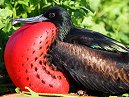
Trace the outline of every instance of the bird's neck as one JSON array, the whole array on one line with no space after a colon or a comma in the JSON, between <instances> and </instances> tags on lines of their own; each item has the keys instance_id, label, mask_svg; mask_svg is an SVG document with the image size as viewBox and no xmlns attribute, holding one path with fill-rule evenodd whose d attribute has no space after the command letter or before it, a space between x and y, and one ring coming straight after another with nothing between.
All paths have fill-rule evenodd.
<instances>
[{"instance_id":1,"label":"bird's neck","mask_svg":"<svg viewBox=\"0 0 129 97\"><path fill-rule=\"evenodd\" d=\"M58 37L57 37L59 41L63 41L63 40L65 37L70 31L73 27L72 22L70 21L68 22L67 20L66 22L62 22L64 23L58 25L59 29Z\"/></svg>"}]
</instances>

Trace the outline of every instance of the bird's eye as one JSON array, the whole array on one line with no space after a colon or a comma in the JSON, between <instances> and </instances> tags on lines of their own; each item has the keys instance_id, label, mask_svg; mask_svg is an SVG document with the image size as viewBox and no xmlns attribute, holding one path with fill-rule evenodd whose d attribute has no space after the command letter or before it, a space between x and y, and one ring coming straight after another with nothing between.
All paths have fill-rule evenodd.
<instances>
[{"instance_id":1,"label":"bird's eye","mask_svg":"<svg viewBox=\"0 0 129 97\"><path fill-rule=\"evenodd\" d=\"M55 17L55 13L49 13L49 17L51 18Z\"/></svg>"}]
</instances>

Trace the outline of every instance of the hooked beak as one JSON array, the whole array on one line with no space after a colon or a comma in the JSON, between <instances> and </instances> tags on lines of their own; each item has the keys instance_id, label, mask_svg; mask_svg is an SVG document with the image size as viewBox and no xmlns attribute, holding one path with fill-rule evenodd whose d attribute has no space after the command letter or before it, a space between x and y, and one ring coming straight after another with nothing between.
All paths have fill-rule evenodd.
<instances>
[{"instance_id":1,"label":"hooked beak","mask_svg":"<svg viewBox=\"0 0 129 97\"><path fill-rule=\"evenodd\" d=\"M40 15L35 17L27 18L19 18L15 19L12 21L12 25L13 25L24 22L24 23L28 23L41 22L46 20L50 20L42 15L44 14L42 14Z\"/></svg>"}]
</instances>

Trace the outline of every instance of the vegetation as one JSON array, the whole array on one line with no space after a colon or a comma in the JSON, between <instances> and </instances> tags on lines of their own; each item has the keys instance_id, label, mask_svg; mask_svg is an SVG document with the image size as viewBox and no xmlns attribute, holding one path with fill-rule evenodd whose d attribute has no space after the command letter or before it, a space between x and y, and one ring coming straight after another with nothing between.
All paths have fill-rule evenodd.
<instances>
[{"instance_id":1,"label":"vegetation","mask_svg":"<svg viewBox=\"0 0 129 97\"><path fill-rule=\"evenodd\" d=\"M7 81L4 80L7 74L5 69L3 57L4 49L6 43L11 34L19 27L21 26L20 24L14 27L11 22L12 22L12 19L17 18L23 18L30 17L38 15L42 13L48 8L51 6L58 5L62 6L63 7L69 11L72 17L72 18L74 25L91 29L95 31L99 31L99 32L111 37L123 43L128 45L129 43L129 0L123 0L125 1L119 0L0 0L0 92L2 90L6 92L7 91L5 87L3 87L3 85L1 89L1 83L2 84Z\"/></svg>"}]
</instances>

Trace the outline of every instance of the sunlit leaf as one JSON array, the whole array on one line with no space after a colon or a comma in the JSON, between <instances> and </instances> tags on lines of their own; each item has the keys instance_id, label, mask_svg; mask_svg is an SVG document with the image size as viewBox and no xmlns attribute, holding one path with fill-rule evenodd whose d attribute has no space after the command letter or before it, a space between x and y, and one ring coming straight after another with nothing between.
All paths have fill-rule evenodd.
<instances>
[{"instance_id":1,"label":"sunlit leaf","mask_svg":"<svg viewBox=\"0 0 129 97\"><path fill-rule=\"evenodd\" d=\"M129 97L129 94L127 93L126 93L121 96L123 97Z\"/></svg>"},{"instance_id":2,"label":"sunlit leaf","mask_svg":"<svg viewBox=\"0 0 129 97\"><path fill-rule=\"evenodd\" d=\"M33 91L28 87L25 87L25 89L29 90L30 94L31 92L31 97L39 97L38 93L37 93Z\"/></svg>"},{"instance_id":3,"label":"sunlit leaf","mask_svg":"<svg viewBox=\"0 0 129 97\"><path fill-rule=\"evenodd\" d=\"M18 87L15 89L16 93L20 93L21 91L19 87Z\"/></svg>"},{"instance_id":4,"label":"sunlit leaf","mask_svg":"<svg viewBox=\"0 0 129 97\"><path fill-rule=\"evenodd\" d=\"M0 9L0 17L4 19L6 19L9 15L11 17L13 13L12 11L6 8L4 9Z\"/></svg>"}]
</instances>

